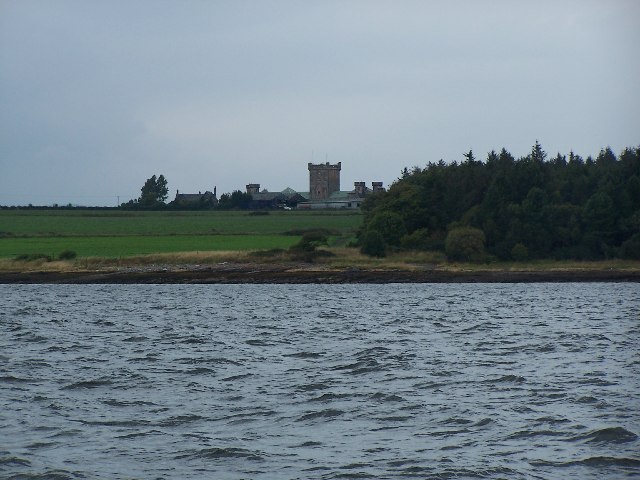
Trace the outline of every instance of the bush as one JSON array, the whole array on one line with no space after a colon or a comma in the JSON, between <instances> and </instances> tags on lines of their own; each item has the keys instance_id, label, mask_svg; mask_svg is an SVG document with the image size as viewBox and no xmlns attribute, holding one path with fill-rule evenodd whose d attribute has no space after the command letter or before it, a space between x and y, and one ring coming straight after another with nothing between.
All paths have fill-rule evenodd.
<instances>
[{"instance_id":1,"label":"bush","mask_svg":"<svg viewBox=\"0 0 640 480\"><path fill-rule=\"evenodd\" d=\"M367 230L362 236L360 243L361 247L360 252L366 255L381 258L386 256L386 245L382 234L376 230Z\"/></svg>"},{"instance_id":2,"label":"bush","mask_svg":"<svg viewBox=\"0 0 640 480\"><path fill-rule=\"evenodd\" d=\"M42 260L46 262L50 262L52 261L52 257L48 255L40 253L36 253L34 254L20 254L15 257L14 260L19 261L33 261Z\"/></svg>"},{"instance_id":3,"label":"bush","mask_svg":"<svg viewBox=\"0 0 640 480\"><path fill-rule=\"evenodd\" d=\"M636 234L622 244L620 252L622 258L640 260L640 233L636 233Z\"/></svg>"},{"instance_id":4,"label":"bush","mask_svg":"<svg viewBox=\"0 0 640 480\"><path fill-rule=\"evenodd\" d=\"M324 233L317 231L309 231L303 235L300 241L296 244L289 248L289 252L294 260L299 260L309 262L313 262L318 256L330 256L329 252L325 252L328 254L322 254L317 249L318 246L323 245L327 245L328 238Z\"/></svg>"},{"instance_id":5,"label":"bush","mask_svg":"<svg viewBox=\"0 0 640 480\"><path fill-rule=\"evenodd\" d=\"M408 249L419 250L430 250L434 248L432 246L433 242L431 236L426 228L422 228L414 231L413 233L403 236L400 243L402 248Z\"/></svg>"},{"instance_id":6,"label":"bush","mask_svg":"<svg viewBox=\"0 0 640 480\"><path fill-rule=\"evenodd\" d=\"M521 243L517 243L511 250L511 256L514 260L519 261L523 261L527 260L528 256L528 251L527 247L523 244Z\"/></svg>"},{"instance_id":7,"label":"bush","mask_svg":"<svg viewBox=\"0 0 640 480\"><path fill-rule=\"evenodd\" d=\"M478 262L484 260L485 254L484 248L485 240L485 236L482 230L471 227L461 227L453 229L449 232L445 240L445 251L449 260L458 261L465 261Z\"/></svg>"},{"instance_id":8,"label":"bush","mask_svg":"<svg viewBox=\"0 0 640 480\"><path fill-rule=\"evenodd\" d=\"M399 246L401 238L407 233L407 230L402 217L398 213L385 211L376 214L371 220L366 227L368 231L376 231L380 233L383 239L384 243L395 246Z\"/></svg>"},{"instance_id":9,"label":"bush","mask_svg":"<svg viewBox=\"0 0 640 480\"><path fill-rule=\"evenodd\" d=\"M58 255L58 259L61 260L71 260L76 258L77 257L77 253L75 251L71 250L64 250Z\"/></svg>"}]
</instances>

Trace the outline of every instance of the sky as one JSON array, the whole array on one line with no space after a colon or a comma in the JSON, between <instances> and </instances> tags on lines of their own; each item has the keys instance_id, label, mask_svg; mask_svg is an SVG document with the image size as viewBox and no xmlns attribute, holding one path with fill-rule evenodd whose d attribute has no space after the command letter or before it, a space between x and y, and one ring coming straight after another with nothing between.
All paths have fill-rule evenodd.
<instances>
[{"instance_id":1,"label":"sky","mask_svg":"<svg viewBox=\"0 0 640 480\"><path fill-rule=\"evenodd\" d=\"M571 151L586 157L610 145L615 153L640 144L640 2L633 0L417 0L292 0L0 0L0 205L64 205L113 206L139 196L145 180L155 174L167 177L171 201L177 190L186 193L217 189L218 196L256 182L271 192L289 187L309 191L307 163L342 162L341 189L352 190L354 181L393 183L405 167L424 166L429 162L460 161L471 148L478 159L504 147L516 157L527 155L537 140L550 156Z\"/></svg>"}]
</instances>

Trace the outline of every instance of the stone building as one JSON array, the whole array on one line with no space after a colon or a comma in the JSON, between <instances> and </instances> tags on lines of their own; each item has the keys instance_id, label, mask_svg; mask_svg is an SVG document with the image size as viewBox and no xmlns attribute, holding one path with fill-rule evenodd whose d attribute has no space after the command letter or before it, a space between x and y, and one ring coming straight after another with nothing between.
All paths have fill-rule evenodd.
<instances>
[{"instance_id":1,"label":"stone building","mask_svg":"<svg viewBox=\"0 0 640 480\"><path fill-rule=\"evenodd\" d=\"M310 201L326 200L335 192L340 191L340 181L341 161L334 165L332 165L327 162L324 164L316 164L308 163L310 187Z\"/></svg>"},{"instance_id":2,"label":"stone building","mask_svg":"<svg viewBox=\"0 0 640 480\"><path fill-rule=\"evenodd\" d=\"M180 193L178 189L176 192L176 196L173 202L175 205L182 208L195 207L201 208L206 207L213 207L217 205L218 201L216 192L217 188L214 186L214 191L198 192L197 194L187 193Z\"/></svg>"},{"instance_id":3,"label":"stone building","mask_svg":"<svg viewBox=\"0 0 640 480\"><path fill-rule=\"evenodd\" d=\"M265 189L260 190L260 184L254 184L246 184L246 193L250 194L252 198L249 204L249 209L258 209L281 208L288 207L292 205L296 205L299 201L304 201L308 198L302 196L297 192L291 188L287 188L281 192L270 192Z\"/></svg>"},{"instance_id":4,"label":"stone building","mask_svg":"<svg viewBox=\"0 0 640 480\"><path fill-rule=\"evenodd\" d=\"M301 195L307 197L308 201L298 203L298 208L305 209L355 209L360 207L362 202L367 195L373 192L384 191L383 182L373 182L370 190L363 181L355 182L353 191L340 191L340 182L341 162L331 166L328 162L324 164L308 164L310 190L308 194L302 192Z\"/></svg>"},{"instance_id":5,"label":"stone building","mask_svg":"<svg viewBox=\"0 0 640 480\"><path fill-rule=\"evenodd\" d=\"M309 192L297 192L292 189L288 188L280 192L269 192L265 189L260 190L260 184L254 183L246 184L246 192L253 197L249 207L253 209L268 208L288 208L295 206L300 209L356 209L360 207L365 197L371 193L385 190L382 182L372 182L371 188L367 187L365 181L354 182L354 189L350 191L340 191L340 182L341 162L331 164L327 162L323 164L308 163L309 177Z\"/></svg>"}]
</instances>

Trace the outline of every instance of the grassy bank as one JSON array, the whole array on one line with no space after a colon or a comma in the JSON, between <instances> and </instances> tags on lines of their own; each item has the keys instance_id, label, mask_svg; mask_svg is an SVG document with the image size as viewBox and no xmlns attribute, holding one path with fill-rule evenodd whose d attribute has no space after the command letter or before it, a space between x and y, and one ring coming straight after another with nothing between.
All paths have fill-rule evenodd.
<instances>
[{"instance_id":1,"label":"grassy bank","mask_svg":"<svg viewBox=\"0 0 640 480\"><path fill-rule=\"evenodd\" d=\"M278 264L278 268L326 271L360 270L364 271L447 272L538 272L623 271L640 272L640 262L617 260L591 262L543 260L526 262L505 262L470 264L448 262L443 253L407 251L393 253L382 259L364 256L357 249L341 246L354 236L363 216L357 212L315 212L277 211L261 216L244 211L217 212L127 212L116 210L0 210L0 272L30 272L39 271L66 272L131 268L190 268L194 266L212 268L229 263L247 271L266 270ZM329 252L310 263L288 253L287 249L299 240L303 231L320 228L331 233L331 247L322 247ZM60 253L67 250L75 252L77 258L56 262ZM28 257L17 261L17 256Z\"/></svg>"},{"instance_id":2,"label":"grassy bank","mask_svg":"<svg viewBox=\"0 0 640 480\"><path fill-rule=\"evenodd\" d=\"M63 251L70 250L82 258L91 257L116 258L163 253L214 251L239 251L285 249L297 242L304 231L322 229L331 232L334 238L346 239L354 235L363 217L357 212L319 212L271 211L267 214L243 211L163 212L130 212L118 210L0 210L0 258L9 259L21 255L45 255L55 258Z\"/></svg>"},{"instance_id":3,"label":"grassy bank","mask_svg":"<svg viewBox=\"0 0 640 480\"><path fill-rule=\"evenodd\" d=\"M96 236L105 235L111 236L152 235L208 235L215 234L238 235L244 234L257 235L282 235L297 230L305 230L323 228L343 234L351 234L361 225L362 215L355 211L269 211L266 215L259 212L235 211L164 211L136 212L117 210L16 210L0 210L0 237Z\"/></svg>"}]
</instances>

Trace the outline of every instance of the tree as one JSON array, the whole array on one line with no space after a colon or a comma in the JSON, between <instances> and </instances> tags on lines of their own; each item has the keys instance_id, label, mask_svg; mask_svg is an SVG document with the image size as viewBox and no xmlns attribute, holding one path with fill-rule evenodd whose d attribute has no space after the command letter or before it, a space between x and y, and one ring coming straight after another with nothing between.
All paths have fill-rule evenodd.
<instances>
[{"instance_id":1,"label":"tree","mask_svg":"<svg viewBox=\"0 0 640 480\"><path fill-rule=\"evenodd\" d=\"M361 246L360 251L364 254L370 256L379 257L381 258L386 256L386 248L384 239L381 233L375 230L367 230L363 235L360 241Z\"/></svg>"},{"instance_id":2,"label":"tree","mask_svg":"<svg viewBox=\"0 0 640 480\"><path fill-rule=\"evenodd\" d=\"M445 253L450 260L459 261L479 261L483 260L485 252L484 253L485 236L482 230L471 227L461 227L451 230L448 234L445 241Z\"/></svg>"},{"instance_id":3,"label":"tree","mask_svg":"<svg viewBox=\"0 0 640 480\"><path fill-rule=\"evenodd\" d=\"M407 232L402 216L395 212L389 211L385 211L376 214L371 220L368 225L367 230L371 230L379 232L386 244L395 246L399 245L401 239Z\"/></svg>"},{"instance_id":4,"label":"tree","mask_svg":"<svg viewBox=\"0 0 640 480\"><path fill-rule=\"evenodd\" d=\"M143 206L150 207L156 206L159 204L164 204L168 196L167 179L161 174L159 177L153 176L147 180L141 189L141 195L139 199L139 204Z\"/></svg>"}]
</instances>

